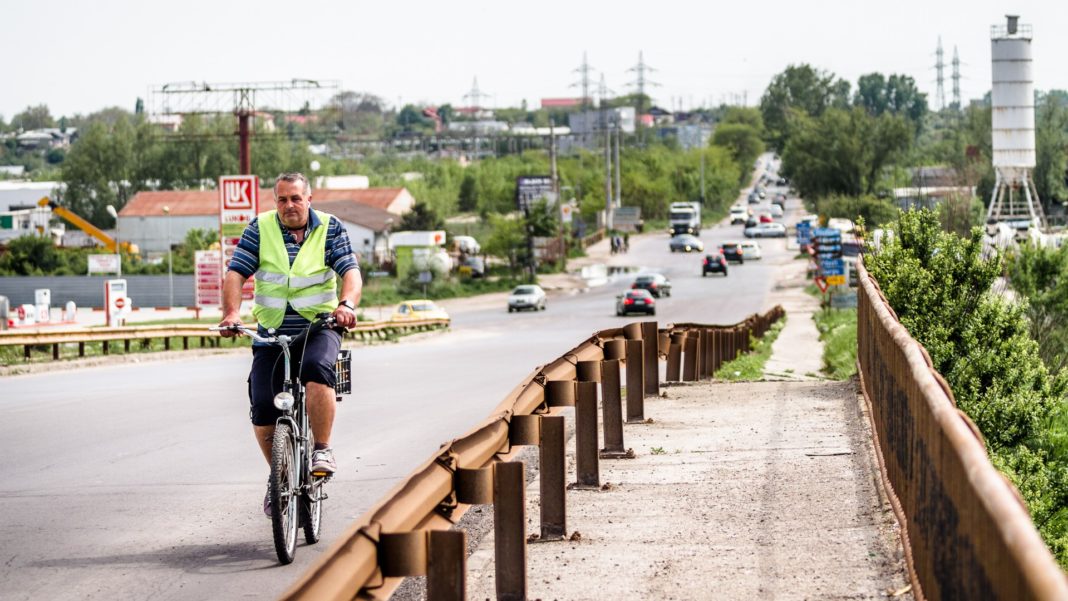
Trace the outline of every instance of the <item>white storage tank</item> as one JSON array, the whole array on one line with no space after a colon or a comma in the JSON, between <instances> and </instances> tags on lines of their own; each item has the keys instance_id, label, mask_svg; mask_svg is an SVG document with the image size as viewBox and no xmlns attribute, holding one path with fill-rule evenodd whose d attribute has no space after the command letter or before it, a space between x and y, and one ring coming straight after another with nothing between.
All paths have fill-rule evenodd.
<instances>
[{"instance_id":1,"label":"white storage tank","mask_svg":"<svg viewBox=\"0 0 1068 601\"><path fill-rule=\"evenodd\" d=\"M1025 171L1035 167L1035 138L1034 93L1032 50L1032 29L1030 25L1019 24L1017 15L1007 15L1007 24L991 26L992 50L992 130L993 166L1011 183L1018 183L1025 175Z\"/></svg>"}]
</instances>

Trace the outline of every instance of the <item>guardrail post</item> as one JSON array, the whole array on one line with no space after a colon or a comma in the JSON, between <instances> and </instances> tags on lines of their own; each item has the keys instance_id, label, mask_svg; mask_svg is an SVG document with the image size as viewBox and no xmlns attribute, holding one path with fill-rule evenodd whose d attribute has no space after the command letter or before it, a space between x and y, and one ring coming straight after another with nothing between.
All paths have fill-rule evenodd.
<instances>
[{"instance_id":1,"label":"guardrail post","mask_svg":"<svg viewBox=\"0 0 1068 601\"><path fill-rule=\"evenodd\" d=\"M666 367L665 381L670 382L675 382L680 381L680 373L682 356L682 351L686 336L685 332L676 332L671 334Z\"/></svg>"},{"instance_id":2,"label":"guardrail post","mask_svg":"<svg viewBox=\"0 0 1068 601\"><path fill-rule=\"evenodd\" d=\"M701 375L703 379L711 378L713 371L713 364L714 354L712 340L712 330L708 328L702 328L701 331L702 358L703 358L701 371Z\"/></svg>"},{"instance_id":3,"label":"guardrail post","mask_svg":"<svg viewBox=\"0 0 1068 601\"><path fill-rule=\"evenodd\" d=\"M691 382L697 380L697 366L699 350L697 335L697 331L691 330L684 335L683 343L684 350L683 381Z\"/></svg>"},{"instance_id":4,"label":"guardrail post","mask_svg":"<svg viewBox=\"0 0 1068 601\"><path fill-rule=\"evenodd\" d=\"M581 489L595 489L600 487L599 476L597 415L597 382L578 382L575 406L576 432L576 462L577 482L575 487Z\"/></svg>"},{"instance_id":5,"label":"guardrail post","mask_svg":"<svg viewBox=\"0 0 1068 601\"><path fill-rule=\"evenodd\" d=\"M626 348L626 386L627 390L626 401L627 409L626 413L627 423L644 422L644 371L642 341L638 340L628 340Z\"/></svg>"},{"instance_id":6,"label":"guardrail post","mask_svg":"<svg viewBox=\"0 0 1068 601\"><path fill-rule=\"evenodd\" d=\"M551 380L546 382L545 387L545 400L548 407L562 407L575 406L576 392L576 384L574 380Z\"/></svg>"},{"instance_id":7,"label":"guardrail post","mask_svg":"<svg viewBox=\"0 0 1068 601\"><path fill-rule=\"evenodd\" d=\"M540 540L559 540L566 537L566 461L565 420L564 416L541 416L539 460L541 533Z\"/></svg>"},{"instance_id":8,"label":"guardrail post","mask_svg":"<svg viewBox=\"0 0 1068 601\"><path fill-rule=\"evenodd\" d=\"M620 381L620 362L617 358L601 362L602 388L602 414L604 447L599 455L603 458L619 458L627 456L624 446L624 438L622 416Z\"/></svg>"},{"instance_id":9,"label":"guardrail post","mask_svg":"<svg viewBox=\"0 0 1068 601\"><path fill-rule=\"evenodd\" d=\"M642 332L644 365L644 394L654 396L659 395L659 383L658 348L659 332L655 321L641 322Z\"/></svg>"},{"instance_id":10,"label":"guardrail post","mask_svg":"<svg viewBox=\"0 0 1068 601\"><path fill-rule=\"evenodd\" d=\"M526 601L527 593L526 571L527 557L525 526L524 462L499 462L494 465L493 491L494 513L495 579L497 599L504 601Z\"/></svg>"},{"instance_id":11,"label":"guardrail post","mask_svg":"<svg viewBox=\"0 0 1068 601\"><path fill-rule=\"evenodd\" d=\"M426 591L428 601L463 601L466 597L466 539L465 532L461 530L434 530L429 533Z\"/></svg>"}]
</instances>

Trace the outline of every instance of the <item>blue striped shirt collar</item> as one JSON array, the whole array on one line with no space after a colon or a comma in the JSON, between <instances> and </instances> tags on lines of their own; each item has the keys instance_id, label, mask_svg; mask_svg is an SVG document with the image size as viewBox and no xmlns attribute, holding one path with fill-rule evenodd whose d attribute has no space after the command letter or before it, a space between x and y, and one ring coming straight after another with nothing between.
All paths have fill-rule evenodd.
<instances>
[{"instance_id":1,"label":"blue striped shirt collar","mask_svg":"<svg viewBox=\"0 0 1068 601\"><path fill-rule=\"evenodd\" d=\"M317 213L314 209L309 209L309 216L308 223L306 226L305 231L311 231L323 224ZM277 222L284 232L289 230L281 221L279 215L276 211L275 216Z\"/></svg>"}]
</instances>

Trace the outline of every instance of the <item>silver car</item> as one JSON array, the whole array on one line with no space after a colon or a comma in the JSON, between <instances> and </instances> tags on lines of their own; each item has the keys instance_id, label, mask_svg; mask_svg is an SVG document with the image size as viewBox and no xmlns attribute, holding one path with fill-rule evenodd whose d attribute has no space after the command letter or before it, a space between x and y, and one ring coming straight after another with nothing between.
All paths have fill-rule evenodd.
<instances>
[{"instance_id":1,"label":"silver car","mask_svg":"<svg viewBox=\"0 0 1068 601\"><path fill-rule=\"evenodd\" d=\"M508 309L509 313L525 309L536 310L546 310L546 295L544 290L538 285L521 285L512 290L508 298Z\"/></svg>"}]
</instances>

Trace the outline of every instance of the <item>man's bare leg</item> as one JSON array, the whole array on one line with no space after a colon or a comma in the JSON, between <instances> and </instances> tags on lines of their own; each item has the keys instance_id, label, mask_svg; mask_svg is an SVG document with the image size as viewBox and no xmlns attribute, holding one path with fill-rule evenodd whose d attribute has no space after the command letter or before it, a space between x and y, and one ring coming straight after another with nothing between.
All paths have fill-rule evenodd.
<instances>
[{"instance_id":1,"label":"man's bare leg","mask_svg":"<svg viewBox=\"0 0 1068 601\"><path fill-rule=\"evenodd\" d=\"M271 462L271 458L273 442L273 438L275 427L274 425L264 426L254 426L254 434L261 451L269 466Z\"/></svg>"},{"instance_id":2,"label":"man's bare leg","mask_svg":"<svg viewBox=\"0 0 1068 601\"><path fill-rule=\"evenodd\" d=\"M307 405L309 420L316 443L329 446L336 409L336 393L333 387L318 383L307 383L306 390Z\"/></svg>"}]
</instances>

